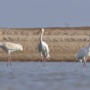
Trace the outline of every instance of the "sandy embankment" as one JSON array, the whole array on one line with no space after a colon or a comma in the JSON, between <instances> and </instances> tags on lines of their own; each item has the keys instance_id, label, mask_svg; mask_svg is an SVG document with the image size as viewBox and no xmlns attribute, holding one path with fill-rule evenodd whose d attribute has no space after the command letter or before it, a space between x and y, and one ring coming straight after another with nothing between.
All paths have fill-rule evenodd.
<instances>
[{"instance_id":1,"label":"sandy embankment","mask_svg":"<svg viewBox=\"0 0 90 90\"><path fill-rule=\"evenodd\" d=\"M49 45L51 58L49 61L75 61L75 56L74 58L76 51L77 53L78 49L84 46L88 45L89 39L88 35L90 34L90 28L86 28L84 27L82 28L46 28L45 31L43 38L44 41ZM39 53L38 52L37 46L39 41L38 42L39 36L39 34L38 33L40 29L35 28L27 29L28 28L24 29L20 28L14 29L6 29L2 28L4 29L0 29L0 41L2 42L6 41L4 42L10 42L19 43L23 45L24 49L24 51L22 52L19 51L12 53L12 60L15 61L41 61L41 59L39 58L41 58ZM0 51L0 61L6 61L7 59L7 53L5 53L1 48ZM89 62L89 59L88 60Z\"/></svg>"}]
</instances>

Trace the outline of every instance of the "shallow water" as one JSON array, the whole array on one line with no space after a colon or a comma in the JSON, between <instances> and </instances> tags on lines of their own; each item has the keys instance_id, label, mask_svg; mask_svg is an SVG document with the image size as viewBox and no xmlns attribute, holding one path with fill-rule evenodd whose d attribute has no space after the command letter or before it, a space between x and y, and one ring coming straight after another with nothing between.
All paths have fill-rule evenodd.
<instances>
[{"instance_id":1,"label":"shallow water","mask_svg":"<svg viewBox=\"0 0 90 90\"><path fill-rule=\"evenodd\" d=\"M61 62L46 62L45 64L42 62L12 62L13 66L11 66L7 67L7 64L4 62L0 62L0 90L90 90L90 63L87 63L87 67L82 67L82 63L78 62L80 63L71 62L73 63Z\"/></svg>"}]
</instances>

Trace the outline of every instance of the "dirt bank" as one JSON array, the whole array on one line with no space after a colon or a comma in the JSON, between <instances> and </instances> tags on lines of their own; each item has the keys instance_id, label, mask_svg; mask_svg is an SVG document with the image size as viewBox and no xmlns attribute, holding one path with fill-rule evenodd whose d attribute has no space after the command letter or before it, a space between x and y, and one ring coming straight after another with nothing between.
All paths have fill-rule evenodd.
<instances>
[{"instance_id":1,"label":"dirt bank","mask_svg":"<svg viewBox=\"0 0 90 90\"><path fill-rule=\"evenodd\" d=\"M45 32L43 38L44 41L49 45L51 58L52 59L46 61L75 61L75 54L80 48L85 46L88 45L89 41L89 37L88 36L90 33L90 28L88 27L79 27L77 28L45 28ZM22 44L24 48L23 52L18 51L13 53L12 54L12 60L15 61L41 61L41 58L39 53L38 52L37 46L39 42L39 34L40 28L13 28L15 29L11 28L9 29L3 28L1 28L0 31L0 41L3 42L12 42ZM6 61L7 59L7 53L5 52L1 49L0 50L0 61ZM90 59L89 57L88 62Z\"/></svg>"}]
</instances>

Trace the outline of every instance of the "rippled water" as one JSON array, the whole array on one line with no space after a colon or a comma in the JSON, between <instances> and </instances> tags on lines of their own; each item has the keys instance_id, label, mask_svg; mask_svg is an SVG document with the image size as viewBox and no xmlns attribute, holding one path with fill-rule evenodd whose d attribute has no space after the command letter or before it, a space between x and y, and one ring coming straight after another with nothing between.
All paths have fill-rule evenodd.
<instances>
[{"instance_id":1,"label":"rippled water","mask_svg":"<svg viewBox=\"0 0 90 90\"><path fill-rule=\"evenodd\" d=\"M87 63L87 67L82 67L82 63L78 63L72 62L73 63L57 62L46 62L45 64L42 62L12 62L13 66L10 67L10 65L8 68L5 62L0 62L0 90L90 90L90 63Z\"/></svg>"}]
</instances>

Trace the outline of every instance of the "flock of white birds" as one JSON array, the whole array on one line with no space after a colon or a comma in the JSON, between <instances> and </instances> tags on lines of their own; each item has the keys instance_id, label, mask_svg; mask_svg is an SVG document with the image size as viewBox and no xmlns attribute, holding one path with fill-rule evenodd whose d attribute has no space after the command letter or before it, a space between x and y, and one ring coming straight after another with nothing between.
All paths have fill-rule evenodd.
<instances>
[{"instance_id":1,"label":"flock of white birds","mask_svg":"<svg viewBox=\"0 0 90 90\"><path fill-rule=\"evenodd\" d=\"M10 42L0 42L0 48L1 48L6 52L8 53L8 57L7 66L10 65L11 66L12 65L11 60L12 62L11 57L11 53L15 51L19 51L17 50L23 51L23 46L21 44L17 44ZM43 61L45 61L45 58L50 58L49 52L49 48L47 44L42 40L43 32L44 34L44 29L42 28L40 32L40 42L38 46L38 49L41 54L42 60Z\"/></svg>"},{"instance_id":2,"label":"flock of white birds","mask_svg":"<svg viewBox=\"0 0 90 90\"><path fill-rule=\"evenodd\" d=\"M10 42L0 42L0 47L5 51L8 53L8 57L7 66L10 65L11 66L12 65L11 60L12 62L11 57L11 53L18 50L23 51L23 46L21 44L17 44ZM40 35L38 49L41 55L42 60L44 63L46 58L49 59L50 59L49 49L48 44L43 41L42 38L44 33L44 29L42 27L40 31ZM80 49L76 54L76 56L75 54L76 60L77 62L81 61L85 63L82 65L86 67L86 61L88 57L89 55L90 57L90 42L89 40L89 45ZM90 37L89 35L89 39L90 41Z\"/></svg>"}]
</instances>

